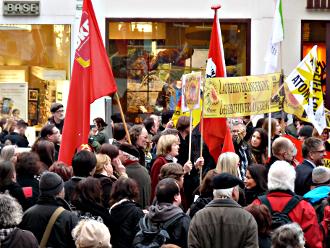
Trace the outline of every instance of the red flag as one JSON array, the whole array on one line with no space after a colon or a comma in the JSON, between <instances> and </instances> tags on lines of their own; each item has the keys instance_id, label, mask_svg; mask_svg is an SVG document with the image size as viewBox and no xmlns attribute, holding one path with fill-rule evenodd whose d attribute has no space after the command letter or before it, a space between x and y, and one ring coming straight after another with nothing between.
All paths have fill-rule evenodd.
<instances>
[{"instance_id":1,"label":"red flag","mask_svg":"<svg viewBox=\"0 0 330 248\"><path fill-rule=\"evenodd\" d=\"M110 95L116 92L117 88L103 42L101 36L95 16L91 0L84 0L82 13L74 62L65 119L59 159L65 163L70 164L75 151L81 144L87 144L90 126L90 104L100 97Z\"/></svg>"},{"instance_id":2,"label":"red flag","mask_svg":"<svg viewBox=\"0 0 330 248\"><path fill-rule=\"evenodd\" d=\"M217 10L220 6L212 7L215 11L213 25L211 35L210 45L207 64L206 71L207 77L226 77L226 69L223 50L221 32L219 20L217 16ZM225 118L205 118L203 122L203 137L205 142L208 147L211 154L215 161L217 161L220 154L222 145L224 141L225 136L227 127Z\"/></svg>"},{"instance_id":3,"label":"red flag","mask_svg":"<svg viewBox=\"0 0 330 248\"><path fill-rule=\"evenodd\" d=\"M226 133L223 146L221 153L230 152L236 153L235 152L235 150L230 129L227 126Z\"/></svg>"}]
</instances>

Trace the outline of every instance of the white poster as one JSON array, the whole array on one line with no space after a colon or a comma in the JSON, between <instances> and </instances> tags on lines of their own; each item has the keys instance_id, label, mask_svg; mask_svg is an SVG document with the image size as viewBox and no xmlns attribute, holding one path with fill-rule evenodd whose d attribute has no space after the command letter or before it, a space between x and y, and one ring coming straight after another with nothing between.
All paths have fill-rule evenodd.
<instances>
[{"instance_id":1,"label":"white poster","mask_svg":"<svg viewBox=\"0 0 330 248\"><path fill-rule=\"evenodd\" d=\"M10 83L6 82L0 82L0 114L3 115L7 115L11 114L12 110L17 109L20 111L20 117L26 121L27 121L27 94L28 86L27 82L23 82L19 83L15 82Z\"/></svg>"}]
</instances>

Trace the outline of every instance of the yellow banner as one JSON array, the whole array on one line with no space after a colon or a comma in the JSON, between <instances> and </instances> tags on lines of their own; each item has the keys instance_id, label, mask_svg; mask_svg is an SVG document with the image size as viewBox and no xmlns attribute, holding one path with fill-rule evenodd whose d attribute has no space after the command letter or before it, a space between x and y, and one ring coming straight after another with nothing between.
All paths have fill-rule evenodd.
<instances>
[{"instance_id":1,"label":"yellow banner","mask_svg":"<svg viewBox=\"0 0 330 248\"><path fill-rule=\"evenodd\" d=\"M184 112L182 112L181 105L181 103L177 105L174 113L172 117L172 120L174 124L175 127L176 125L176 124L180 116L186 116L190 117L190 111ZM200 121L201 113L201 108L196 109L192 110L193 120L193 124L192 122L193 127L197 126ZM202 100L200 100L200 106L202 106Z\"/></svg>"},{"instance_id":2,"label":"yellow banner","mask_svg":"<svg viewBox=\"0 0 330 248\"><path fill-rule=\"evenodd\" d=\"M275 73L273 74L269 74L257 76L232 77L228 78L207 78L205 86L205 104L204 109L205 113L204 118L229 117L236 117L253 115L279 111L280 109L280 97L275 97L272 99L273 96L278 94L281 75L280 73Z\"/></svg>"}]
</instances>

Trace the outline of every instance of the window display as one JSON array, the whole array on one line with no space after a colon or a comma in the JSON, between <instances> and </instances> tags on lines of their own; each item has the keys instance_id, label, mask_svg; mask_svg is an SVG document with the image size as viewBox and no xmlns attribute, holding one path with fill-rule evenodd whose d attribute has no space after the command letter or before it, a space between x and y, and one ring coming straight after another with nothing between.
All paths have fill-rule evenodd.
<instances>
[{"instance_id":1,"label":"window display","mask_svg":"<svg viewBox=\"0 0 330 248\"><path fill-rule=\"evenodd\" d=\"M108 40L106 45L118 88L118 93L121 98L121 104L126 112L132 114L132 120L141 113L157 113L169 110L174 110L181 95L181 78L183 74L199 70L204 75L208 54L209 42L212 26L212 20L200 22L188 20L154 21L125 21L108 19ZM228 76L241 76L249 74L249 46L250 20L243 20L221 23L226 64ZM113 107L116 113L116 102Z\"/></svg>"}]
</instances>

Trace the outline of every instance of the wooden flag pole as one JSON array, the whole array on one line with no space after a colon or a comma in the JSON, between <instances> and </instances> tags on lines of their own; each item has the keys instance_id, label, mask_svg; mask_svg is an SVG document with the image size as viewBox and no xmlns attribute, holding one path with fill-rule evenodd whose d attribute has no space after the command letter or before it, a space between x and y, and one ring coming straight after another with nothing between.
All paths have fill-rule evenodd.
<instances>
[{"instance_id":1,"label":"wooden flag pole","mask_svg":"<svg viewBox=\"0 0 330 248\"><path fill-rule=\"evenodd\" d=\"M129 144L131 144L131 141L127 126L125 118L123 112L122 107L120 101L120 99L117 92L116 91L115 95L117 99L118 105L119 107L122 120L122 121L124 125L125 130L127 138Z\"/></svg>"}]
</instances>

